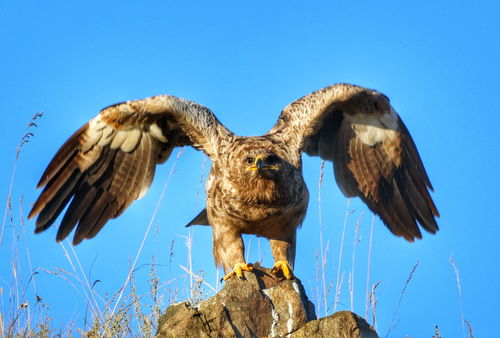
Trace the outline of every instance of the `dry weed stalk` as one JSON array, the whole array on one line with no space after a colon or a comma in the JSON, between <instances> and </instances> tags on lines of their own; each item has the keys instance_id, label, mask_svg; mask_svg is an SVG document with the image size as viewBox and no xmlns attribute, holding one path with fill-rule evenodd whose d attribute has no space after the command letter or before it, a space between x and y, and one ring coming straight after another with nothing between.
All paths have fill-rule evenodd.
<instances>
[{"instance_id":1,"label":"dry weed stalk","mask_svg":"<svg viewBox=\"0 0 500 338\"><path fill-rule=\"evenodd\" d=\"M367 269L366 279L365 304L365 320L369 321L368 320L368 317L370 305L370 290L369 286L370 280L371 266L372 244L373 235L374 227L374 219L375 215L373 213L372 216L370 231L369 246L368 250Z\"/></svg>"},{"instance_id":2,"label":"dry weed stalk","mask_svg":"<svg viewBox=\"0 0 500 338\"><path fill-rule=\"evenodd\" d=\"M217 292L215 287L214 287L210 284L204 280L203 273L203 271L201 271L201 274L196 274L191 271L182 265L179 265L181 269L182 269L196 279L196 283L200 283L205 285L211 290L215 293Z\"/></svg>"},{"instance_id":3,"label":"dry weed stalk","mask_svg":"<svg viewBox=\"0 0 500 338\"><path fill-rule=\"evenodd\" d=\"M473 330L471 325L469 321L464 319L464 320L467 325L469 333L469 337L472 338L473 338Z\"/></svg>"},{"instance_id":4,"label":"dry weed stalk","mask_svg":"<svg viewBox=\"0 0 500 338\"><path fill-rule=\"evenodd\" d=\"M470 338L471 337L473 337L472 332L472 328L470 324L466 319L465 321L464 310L462 292L461 282L460 275L459 271L453 259L453 254L451 254L449 259L454 271L454 273L456 277L457 285L459 296L461 318L461 322L463 337L465 337L466 336L465 331L465 325L463 324L467 324L469 331Z\"/></svg>"},{"instance_id":5,"label":"dry weed stalk","mask_svg":"<svg viewBox=\"0 0 500 338\"><path fill-rule=\"evenodd\" d=\"M11 203L11 199L13 186L16 173L18 160L21 152L22 147L27 143L30 142L31 138L35 135L31 130L38 127L36 121L43 116L43 112L35 113L30 120L25 129L25 133L22 137L17 149L10 180L9 187L4 215L2 223L2 227L0 231L0 245L2 244L4 231L6 223L7 215L12 212ZM11 223L13 222L12 215L11 216Z\"/></svg>"},{"instance_id":6,"label":"dry weed stalk","mask_svg":"<svg viewBox=\"0 0 500 338\"><path fill-rule=\"evenodd\" d=\"M356 222L354 237L352 256L351 273L350 271L349 278L349 282L350 302L350 306L351 312L354 312L354 283L355 261L355 255L357 246L361 240L361 237L359 236L360 230L360 225L364 215L364 212L361 212Z\"/></svg>"},{"instance_id":7,"label":"dry weed stalk","mask_svg":"<svg viewBox=\"0 0 500 338\"><path fill-rule=\"evenodd\" d=\"M320 293L319 285L321 285L320 278L321 270L320 272L319 255L319 251L317 248L315 251L315 278L316 282L315 284L316 286L315 291L311 286L312 295L312 299L318 307L317 310L318 314L321 313L321 308L322 304L321 300Z\"/></svg>"},{"instance_id":8,"label":"dry weed stalk","mask_svg":"<svg viewBox=\"0 0 500 338\"><path fill-rule=\"evenodd\" d=\"M319 224L320 232L319 230L320 247L321 269L320 267L321 275L321 283L323 291L323 296L322 300L325 313L325 316L328 316L327 299L328 297L326 287L325 266L326 268L327 257L326 259L328 248L324 250L323 243L323 224L321 204L321 191L324 175L324 168L325 162L323 159L320 166L320 172L318 186L318 206Z\"/></svg>"},{"instance_id":9,"label":"dry weed stalk","mask_svg":"<svg viewBox=\"0 0 500 338\"><path fill-rule=\"evenodd\" d=\"M11 196L12 198L12 188L14 185L14 178L16 177L17 163L22 148L26 143L30 142L31 138L36 135L31 131L34 128L38 128L36 121L43 116L43 113L35 113L31 118L29 122L26 126L24 135L23 136L17 147L16 153L16 157L12 169L12 174L10 175L10 179L9 190L7 194L7 201L5 205L5 211L3 216L2 227L0 231L0 245L2 245L3 235L5 228L5 224L7 220L7 216L10 210L11 218L11 223L13 222L12 217Z\"/></svg>"},{"instance_id":10,"label":"dry weed stalk","mask_svg":"<svg viewBox=\"0 0 500 338\"><path fill-rule=\"evenodd\" d=\"M377 314L376 309L377 301L375 296L375 292L376 288L380 285L381 281L378 282L372 286L370 294L370 302L372 314L372 325L377 331Z\"/></svg>"},{"instance_id":11,"label":"dry weed stalk","mask_svg":"<svg viewBox=\"0 0 500 338\"><path fill-rule=\"evenodd\" d=\"M388 337L392 329L398 325L399 324L394 324L395 320L398 315L399 318L399 312L400 306L402 302L403 297L410 282L413 278L413 276L416 270L419 265L418 259L416 263L413 267L407 279L400 295L400 297L395 311L393 317L391 321L391 324L386 335L386 337Z\"/></svg>"},{"instance_id":12,"label":"dry weed stalk","mask_svg":"<svg viewBox=\"0 0 500 338\"><path fill-rule=\"evenodd\" d=\"M248 262L250 261L251 243L252 238L250 237L248 237L246 245L244 246L245 250L245 261Z\"/></svg>"},{"instance_id":13,"label":"dry weed stalk","mask_svg":"<svg viewBox=\"0 0 500 338\"><path fill-rule=\"evenodd\" d=\"M336 289L335 290L335 301L333 311L335 314L339 296L340 298L341 288L341 283L339 280L342 261L343 247L346 228L347 223L349 215L353 213L349 208L350 208L350 204L351 200L352 199L348 198L344 217L343 230L342 228L341 241L339 251L338 261L337 266Z\"/></svg>"},{"instance_id":14,"label":"dry weed stalk","mask_svg":"<svg viewBox=\"0 0 500 338\"><path fill-rule=\"evenodd\" d=\"M14 215L12 205L12 195L15 178L17 170L17 166L21 151L24 145L29 142L34 135L33 128L37 128L37 121L44 113L35 113L25 128L25 132L20 141L17 147L14 161L11 173L4 214L0 232L0 247L3 242L3 239L8 216L12 230L12 240L10 248L10 266L13 280L8 290L9 298L10 315L7 317L9 322L7 332L5 332L4 313L0 313L0 334L3 336L7 335L10 336L14 332L21 333L25 335L33 333L31 325L32 320L30 304L26 300L26 291L29 285L32 284L36 294L36 289L34 279L35 274L31 273L27 284L23 280L23 269L19 244L22 239L26 245L26 238L24 228L24 220L22 216L22 211L23 197L20 198L20 218L22 226L17 228L14 224ZM30 256L28 247L26 246L26 253L30 271L32 270ZM3 289L1 289L0 295L3 296ZM21 287L23 291L20 293Z\"/></svg>"},{"instance_id":15,"label":"dry weed stalk","mask_svg":"<svg viewBox=\"0 0 500 338\"><path fill-rule=\"evenodd\" d=\"M438 325L436 325L434 329L434 336L433 334L432 338L441 338L441 337Z\"/></svg>"},{"instance_id":16,"label":"dry weed stalk","mask_svg":"<svg viewBox=\"0 0 500 338\"><path fill-rule=\"evenodd\" d=\"M207 161L208 157L204 154L203 155L203 160L201 168L201 174L197 189L196 196L196 202L195 206L197 207L202 195L203 187L205 179L205 174Z\"/></svg>"},{"instance_id":17,"label":"dry weed stalk","mask_svg":"<svg viewBox=\"0 0 500 338\"><path fill-rule=\"evenodd\" d=\"M174 252L175 238L171 241L171 243L169 251L169 256L168 271L170 274L171 270L171 266L172 260L174 256Z\"/></svg>"},{"instance_id":18,"label":"dry weed stalk","mask_svg":"<svg viewBox=\"0 0 500 338\"><path fill-rule=\"evenodd\" d=\"M341 291L344 280L345 274L345 270L344 272L343 270L342 275L340 278L340 283L339 281L337 285L338 289L336 289L339 291L335 293L334 306L333 313L337 312L336 311L336 307L339 303L340 297L340 291Z\"/></svg>"}]
</instances>

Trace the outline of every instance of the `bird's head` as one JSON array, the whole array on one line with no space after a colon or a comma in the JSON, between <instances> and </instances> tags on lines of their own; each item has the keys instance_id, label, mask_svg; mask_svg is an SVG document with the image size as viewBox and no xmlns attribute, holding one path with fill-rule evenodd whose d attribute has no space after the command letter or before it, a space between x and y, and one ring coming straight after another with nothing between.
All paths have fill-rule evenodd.
<instances>
[{"instance_id":1,"label":"bird's head","mask_svg":"<svg viewBox=\"0 0 500 338\"><path fill-rule=\"evenodd\" d=\"M287 154L283 149L264 137L253 137L243 138L236 139L230 146L233 148L226 152L229 155L226 161L217 163L218 166L226 165L224 168L216 169L222 174L227 173L227 177L225 189L229 194L233 194L237 200L241 200L252 201L259 204L267 204L285 203L289 201L288 196L292 196L297 191L301 188L296 186L303 184L300 173L300 169L293 166L286 158Z\"/></svg>"},{"instance_id":2,"label":"bird's head","mask_svg":"<svg viewBox=\"0 0 500 338\"><path fill-rule=\"evenodd\" d=\"M242 161L242 170L246 176L250 175L251 177L256 178L272 179L277 177L282 169L283 163L282 159L277 155L270 151L264 150L255 150L249 152L243 156Z\"/></svg>"}]
</instances>

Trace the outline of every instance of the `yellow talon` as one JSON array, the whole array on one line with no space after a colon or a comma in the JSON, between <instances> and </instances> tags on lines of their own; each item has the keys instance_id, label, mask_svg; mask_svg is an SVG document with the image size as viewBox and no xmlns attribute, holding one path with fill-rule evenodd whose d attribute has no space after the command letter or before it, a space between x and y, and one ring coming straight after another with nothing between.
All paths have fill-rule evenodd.
<instances>
[{"instance_id":1,"label":"yellow talon","mask_svg":"<svg viewBox=\"0 0 500 338\"><path fill-rule=\"evenodd\" d=\"M224 276L224 277L221 279L225 281L235 275L240 279L244 279L243 275L243 271L253 271L253 266L252 264L242 263L239 263L235 264L232 271Z\"/></svg>"},{"instance_id":2,"label":"yellow talon","mask_svg":"<svg viewBox=\"0 0 500 338\"><path fill-rule=\"evenodd\" d=\"M279 260L277 261L276 261L272 270L273 271L271 272L276 274L280 269L283 273L284 277L288 280L289 280L293 278L293 272L290 266L286 260Z\"/></svg>"}]
</instances>

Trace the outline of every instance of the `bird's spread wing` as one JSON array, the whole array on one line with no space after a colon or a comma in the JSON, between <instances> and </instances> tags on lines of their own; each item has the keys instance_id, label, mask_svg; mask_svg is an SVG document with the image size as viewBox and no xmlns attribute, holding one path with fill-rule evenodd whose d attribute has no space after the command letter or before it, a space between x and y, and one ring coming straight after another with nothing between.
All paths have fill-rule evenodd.
<instances>
[{"instance_id":1,"label":"bird's spread wing","mask_svg":"<svg viewBox=\"0 0 500 338\"><path fill-rule=\"evenodd\" d=\"M429 192L432 187L414 143L402 120L394 110L386 96L376 91L347 84L337 84L312 93L288 105L282 112L275 126L269 131L268 135L285 143L292 149L333 162L336 181L346 196L359 196L373 212L379 215L391 232L410 241L422 237L417 223L433 234L439 229L435 219L439 214Z\"/></svg>"},{"instance_id":2,"label":"bird's spread wing","mask_svg":"<svg viewBox=\"0 0 500 338\"><path fill-rule=\"evenodd\" d=\"M44 189L29 214L29 218L37 217L35 233L41 232L50 226L69 202L69 207L60 225L57 235L57 241L63 240L77 225L73 243L78 245L83 239L94 237L109 219L119 216L133 201L142 197L147 191L153 179L156 165L167 160L174 147L188 145L202 150L212 159L220 137L231 134L216 118L210 110L196 103L171 96L162 95L140 100L130 101L105 108L94 118L78 130L60 149L54 157L41 177L38 187Z\"/></svg>"}]
</instances>

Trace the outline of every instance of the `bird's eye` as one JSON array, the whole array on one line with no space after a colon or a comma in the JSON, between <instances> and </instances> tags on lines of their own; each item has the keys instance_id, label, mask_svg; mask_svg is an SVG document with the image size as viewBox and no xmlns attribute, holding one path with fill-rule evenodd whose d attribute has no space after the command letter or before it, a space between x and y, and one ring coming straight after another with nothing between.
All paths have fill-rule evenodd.
<instances>
[{"instance_id":1,"label":"bird's eye","mask_svg":"<svg viewBox=\"0 0 500 338\"><path fill-rule=\"evenodd\" d=\"M248 157L247 156L246 161L248 164L253 164L254 162L254 158L252 157Z\"/></svg>"},{"instance_id":2,"label":"bird's eye","mask_svg":"<svg viewBox=\"0 0 500 338\"><path fill-rule=\"evenodd\" d=\"M277 163L278 161L278 157L276 155L272 155L267 158L267 162L268 164L273 165Z\"/></svg>"}]
</instances>

